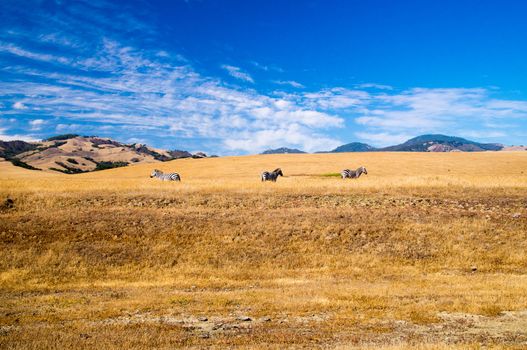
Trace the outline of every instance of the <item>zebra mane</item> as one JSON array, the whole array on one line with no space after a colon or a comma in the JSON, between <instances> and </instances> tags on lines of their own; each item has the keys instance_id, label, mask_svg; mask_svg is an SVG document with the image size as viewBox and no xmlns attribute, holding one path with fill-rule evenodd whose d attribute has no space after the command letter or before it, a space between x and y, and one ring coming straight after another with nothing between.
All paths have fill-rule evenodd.
<instances>
[{"instance_id":1,"label":"zebra mane","mask_svg":"<svg viewBox=\"0 0 527 350\"><path fill-rule=\"evenodd\" d=\"M273 172L273 173L277 173L281 171L281 168L276 168Z\"/></svg>"}]
</instances>

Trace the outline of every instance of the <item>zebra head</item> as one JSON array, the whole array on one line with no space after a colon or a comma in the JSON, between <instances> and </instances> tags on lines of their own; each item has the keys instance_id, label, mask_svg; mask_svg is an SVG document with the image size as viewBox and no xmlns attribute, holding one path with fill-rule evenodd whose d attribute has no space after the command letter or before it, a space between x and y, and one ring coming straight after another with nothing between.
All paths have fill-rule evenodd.
<instances>
[{"instance_id":1,"label":"zebra head","mask_svg":"<svg viewBox=\"0 0 527 350\"><path fill-rule=\"evenodd\" d=\"M367 175L368 174L367 169L363 166L362 166L359 168L361 172Z\"/></svg>"},{"instance_id":2,"label":"zebra head","mask_svg":"<svg viewBox=\"0 0 527 350\"><path fill-rule=\"evenodd\" d=\"M272 172L278 175L276 176L280 175L278 176L284 176L282 170L279 168L276 169Z\"/></svg>"},{"instance_id":3,"label":"zebra head","mask_svg":"<svg viewBox=\"0 0 527 350\"><path fill-rule=\"evenodd\" d=\"M162 172L156 169L154 170L153 170L150 176L150 178L156 177Z\"/></svg>"}]
</instances>

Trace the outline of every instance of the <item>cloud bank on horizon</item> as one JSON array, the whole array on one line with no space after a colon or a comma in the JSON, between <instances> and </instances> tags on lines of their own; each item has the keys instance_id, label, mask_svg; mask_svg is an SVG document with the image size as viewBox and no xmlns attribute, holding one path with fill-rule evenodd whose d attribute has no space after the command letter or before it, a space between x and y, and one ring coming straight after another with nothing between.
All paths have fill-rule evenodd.
<instances>
[{"instance_id":1,"label":"cloud bank on horizon","mask_svg":"<svg viewBox=\"0 0 527 350\"><path fill-rule=\"evenodd\" d=\"M410 87L406 88L367 82L357 82L323 87L302 80L279 67L280 62L259 63L259 58L233 63L227 58L208 69L201 66L199 57L187 57L184 52L164 45L159 36L159 28L145 20L144 10L103 1L34 3L35 11L27 12L14 1L4 1L0 5L0 80L0 140L20 139L35 140L63 133L73 133L112 137L125 142L144 142L158 147L200 150L223 154L254 153L283 146L303 149L309 152L333 149L342 144L357 140L379 146L397 143L422 133L442 133L474 138L481 141L513 143L526 138L527 100L499 98L500 90L493 87L454 88Z\"/></svg>"}]
</instances>

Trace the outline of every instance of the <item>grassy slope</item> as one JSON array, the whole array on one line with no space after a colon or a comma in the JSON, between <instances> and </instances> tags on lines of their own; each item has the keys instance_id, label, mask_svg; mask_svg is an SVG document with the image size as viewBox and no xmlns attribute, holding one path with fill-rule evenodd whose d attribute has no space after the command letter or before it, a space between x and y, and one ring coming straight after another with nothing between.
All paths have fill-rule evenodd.
<instances>
[{"instance_id":1,"label":"grassy slope","mask_svg":"<svg viewBox=\"0 0 527 350\"><path fill-rule=\"evenodd\" d=\"M10 195L17 207L0 211L0 345L29 348L64 347L137 347L212 346L282 347L294 344L337 347L353 346L402 348L419 343L436 344L421 348L441 348L447 343L476 348L481 344L521 348L526 339L527 316L527 255L527 153L428 154L384 153L300 155L274 155L174 161L155 165L146 164L81 175L43 174L0 163L0 200ZM354 182L321 175L365 165L370 174ZM167 183L147 178L153 166L165 171L180 171L183 183ZM275 184L259 182L259 172L281 166L286 176ZM253 322L237 321L237 315L250 315Z\"/></svg>"}]
</instances>

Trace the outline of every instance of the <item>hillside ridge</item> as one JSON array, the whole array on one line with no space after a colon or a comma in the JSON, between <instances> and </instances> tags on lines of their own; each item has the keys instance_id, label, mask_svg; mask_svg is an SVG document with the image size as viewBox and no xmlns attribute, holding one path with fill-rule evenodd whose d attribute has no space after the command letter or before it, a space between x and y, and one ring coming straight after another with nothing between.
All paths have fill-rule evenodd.
<instances>
[{"instance_id":1,"label":"hillside ridge","mask_svg":"<svg viewBox=\"0 0 527 350\"><path fill-rule=\"evenodd\" d=\"M202 152L192 154L188 151L176 150L164 150L151 147L147 145L138 143L128 144L119 142L109 138L94 136L82 136L74 134L65 134L48 138L38 142L14 141L0 141L0 157L10 161L14 165L33 170L55 171L70 174L80 173L113 168L133 164L163 162L183 158L207 158L206 154Z\"/></svg>"}]
</instances>

